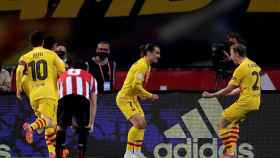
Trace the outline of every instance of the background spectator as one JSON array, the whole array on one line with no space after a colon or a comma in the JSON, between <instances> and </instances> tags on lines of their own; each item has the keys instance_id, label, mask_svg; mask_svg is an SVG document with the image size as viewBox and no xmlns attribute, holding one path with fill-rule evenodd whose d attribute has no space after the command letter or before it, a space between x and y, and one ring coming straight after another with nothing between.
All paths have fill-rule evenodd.
<instances>
[{"instance_id":1,"label":"background spectator","mask_svg":"<svg viewBox=\"0 0 280 158\"><path fill-rule=\"evenodd\" d=\"M45 38L44 41L44 48L51 50L57 53L57 54L67 65L69 64L67 59L68 59L66 46L63 45L58 43L58 42L53 36L49 36Z\"/></svg>"},{"instance_id":2,"label":"background spectator","mask_svg":"<svg viewBox=\"0 0 280 158\"><path fill-rule=\"evenodd\" d=\"M213 67L216 73L216 89L218 89L224 86L223 83L227 83L223 81L229 80L232 75L233 71L236 66L235 65L231 59L230 54L230 48L232 45L239 44L245 44L245 40L242 38L240 34L233 32L232 32L227 35L226 42L216 43L212 44L212 59Z\"/></svg>"},{"instance_id":3,"label":"background spectator","mask_svg":"<svg viewBox=\"0 0 280 158\"><path fill-rule=\"evenodd\" d=\"M2 68L2 63L0 63L0 91L2 91L6 92L10 91L11 83L11 79L10 75L8 71Z\"/></svg>"},{"instance_id":4,"label":"background spectator","mask_svg":"<svg viewBox=\"0 0 280 158\"><path fill-rule=\"evenodd\" d=\"M44 41L44 46L43 47L47 49L52 50L54 51L57 45L57 43L56 39L52 36L49 36L45 38Z\"/></svg>"},{"instance_id":5,"label":"background spectator","mask_svg":"<svg viewBox=\"0 0 280 158\"><path fill-rule=\"evenodd\" d=\"M57 54L64 62L68 64L68 62L67 59L68 61L67 54L67 50L65 46L60 44L57 44L55 48L54 49L54 50Z\"/></svg>"},{"instance_id":6,"label":"background spectator","mask_svg":"<svg viewBox=\"0 0 280 158\"><path fill-rule=\"evenodd\" d=\"M241 35L235 32L230 32L232 33L229 33L227 37L228 43L230 46L236 44L246 44L245 40L241 37Z\"/></svg>"},{"instance_id":7,"label":"background spectator","mask_svg":"<svg viewBox=\"0 0 280 158\"><path fill-rule=\"evenodd\" d=\"M110 43L106 41L102 41L97 44L96 52L96 56L92 57L91 60L88 61L89 66L89 70L92 75L96 78L98 86L98 92L101 93L108 92L112 92L114 86L115 72L116 68L116 64L110 56Z\"/></svg>"}]
</instances>

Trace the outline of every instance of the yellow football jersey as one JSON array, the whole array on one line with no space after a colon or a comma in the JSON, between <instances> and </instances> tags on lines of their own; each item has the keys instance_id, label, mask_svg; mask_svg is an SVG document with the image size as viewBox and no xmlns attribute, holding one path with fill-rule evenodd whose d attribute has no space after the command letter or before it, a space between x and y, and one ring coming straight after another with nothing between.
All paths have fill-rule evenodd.
<instances>
[{"instance_id":1,"label":"yellow football jersey","mask_svg":"<svg viewBox=\"0 0 280 158\"><path fill-rule=\"evenodd\" d=\"M149 98L153 95L152 94L145 90L143 87L145 80L148 78L151 68L150 64L148 63L144 57L143 57L133 64L129 70L123 85L119 93L119 96L126 97L124 96L130 97L134 97L136 96L144 98Z\"/></svg>"},{"instance_id":2,"label":"yellow football jersey","mask_svg":"<svg viewBox=\"0 0 280 158\"><path fill-rule=\"evenodd\" d=\"M232 79L229 83L230 84L241 87L240 88L240 96L237 102L242 103L246 103L250 102L250 106L258 107L260 103L261 89L261 80L260 75L261 69L256 63L251 60L247 58L235 69Z\"/></svg>"},{"instance_id":3,"label":"yellow football jersey","mask_svg":"<svg viewBox=\"0 0 280 158\"><path fill-rule=\"evenodd\" d=\"M63 61L58 57L56 53L47 49L41 47L37 47L32 50L26 54L22 56L19 60L19 65L17 69L16 82L17 80L17 89L24 89L28 94L31 103L39 99L53 99L58 100L57 80L59 75L65 71L65 65Z\"/></svg>"}]
</instances>

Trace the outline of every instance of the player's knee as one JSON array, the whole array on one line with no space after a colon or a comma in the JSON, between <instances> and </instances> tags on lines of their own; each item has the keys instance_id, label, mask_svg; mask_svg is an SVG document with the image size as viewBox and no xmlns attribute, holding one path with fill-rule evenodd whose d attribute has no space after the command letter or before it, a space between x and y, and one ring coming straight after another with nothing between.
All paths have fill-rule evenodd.
<instances>
[{"instance_id":1,"label":"player's knee","mask_svg":"<svg viewBox=\"0 0 280 158\"><path fill-rule=\"evenodd\" d=\"M219 123L218 126L218 127L220 130L226 128L227 128L227 126L231 123L224 118L222 118Z\"/></svg>"},{"instance_id":2,"label":"player's knee","mask_svg":"<svg viewBox=\"0 0 280 158\"><path fill-rule=\"evenodd\" d=\"M44 119L45 120L46 120L48 128L49 127L55 127L56 125L57 124L53 121L51 121L53 120L49 118L49 117L42 114L39 116Z\"/></svg>"},{"instance_id":3,"label":"player's knee","mask_svg":"<svg viewBox=\"0 0 280 158\"><path fill-rule=\"evenodd\" d=\"M144 117L139 115L137 115L133 116L130 120L130 121L133 125L135 128L141 129L145 129L147 125L146 121Z\"/></svg>"},{"instance_id":4,"label":"player's knee","mask_svg":"<svg viewBox=\"0 0 280 158\"><path fill-rule=\"evenodd\" d=\"M225 128L225 127L222 121L221 120L218 124L218 129L220 130Z\"/></svg>"},{"instance_id":5,"label":"player's knee","mask_svg":"<svg viewBox=\"0 0 280 158\"><path fill-rule=\"evenodd\" d=\"M145 129L147 126L147 124L145 120L143 119L144 120L140 120L135 123L134 126L135 127L139 129Z\"/></svg>"},{"instance_id":6,"label":"player's knee","mask_svg":"<svg viewBox=\"0 0 280 158\"><path fill-rule=\"evenodd\" d=\"M147 123L145 119L143 121L143 128L141 129L145 129L147 127Z\"/></svg>"}]
</instances>

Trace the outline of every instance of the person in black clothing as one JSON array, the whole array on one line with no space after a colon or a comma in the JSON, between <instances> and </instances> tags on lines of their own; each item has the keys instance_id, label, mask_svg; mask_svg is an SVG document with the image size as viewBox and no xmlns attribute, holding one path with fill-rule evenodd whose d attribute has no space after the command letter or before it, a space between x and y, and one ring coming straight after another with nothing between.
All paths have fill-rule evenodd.
<instances>
[{"instance_id":1,"label":"person in black clothing","mask_svg":"<svg viewBox=\"0 0 280 158\"><path fill-rule=\"evenodd\" d=\"M236 66L235 65L231 59L230 54L230 48L232 45L239 44L245 44L245 39L244 41L240 34L233 32L232 32L227 35L226 42L220 43L216 43L212 44L212 57L213 67L216 72L216 89L219 89L220 86L224 86L223 85L219 84L228 79L232 76L233 71Z\"/></svg>"},{"instance_id":2,"label":"person in black clothing","mask_svg":"<svg viewBox=\"0 0 280 158\"><path fill-rule=\"evenodd\" d=\"M61 59L67 64L69 64L68 58L67 55L68 54L67 51L66 46L65 46L61 44L57 44L57 45L54 50Z\"/></svg>"},{"instance_id":3,"label":"person in black clothing","mask_svg":"<svg viewBox=\"0 0 280 158\"><path fill-rule=\"evenodd\" d=\"M96 78L98 86L98 93L101 94L105 92L111 92L113 91L115 76L116 64L112 59L110 56L110 46L109 42L105 41L102 41L97 44L96 52L96 56L93 57L88 61L89 71Z\"/></svg>"},{"instance_id":4,"label":"person in black clothing","mask_svg":"<svg viewBox=\"0 0 280 158\"><path fill-rule=\"evenodd\" d=\"M228 34L227 37L227 41L230 47L231 46L237 44L242 44L246 45L246 43L244 39L242 38L240 34L233 32L232 32Z\"/></svg>"},{"instance_id":5,"label":"person in black clothing","mask_svg":"<svg viewBox=\"0 0 280 158\"><path fill-rule=\"evenodd\" d=\"M50 50L54 51L58 43L56 39L52 36L49 36L44 39L44 43L43 47Z\"/></svg>"}]
</instances>

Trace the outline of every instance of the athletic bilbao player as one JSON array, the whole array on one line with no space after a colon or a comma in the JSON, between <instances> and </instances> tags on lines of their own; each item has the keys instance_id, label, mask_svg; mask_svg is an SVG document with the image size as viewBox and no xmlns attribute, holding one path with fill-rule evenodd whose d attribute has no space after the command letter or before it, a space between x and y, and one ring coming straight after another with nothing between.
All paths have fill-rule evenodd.
<instances>
[{"instance_id":1,"label":"athletic bilbao player","mask_svg":"<svg viewBox=\"0 0 280 158\"><path fill-rule=\"evenodd\" d=\"M58 127L56 143L57 146L56 149L57 158L61 158L63 154L63 149L65 149L66 130L67 126L72 126L75 130L77 134L78 138L78 158L84 158L87 144L87 140L89 133L93 127L94 122L96 113L97 101L97 83L95 79L91 74L86 71L87 65L81 61L76 61L70 69L61 75L58 81L59 93L58 111L57 113Z\"/></svg>"}]
</instances>

